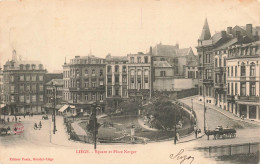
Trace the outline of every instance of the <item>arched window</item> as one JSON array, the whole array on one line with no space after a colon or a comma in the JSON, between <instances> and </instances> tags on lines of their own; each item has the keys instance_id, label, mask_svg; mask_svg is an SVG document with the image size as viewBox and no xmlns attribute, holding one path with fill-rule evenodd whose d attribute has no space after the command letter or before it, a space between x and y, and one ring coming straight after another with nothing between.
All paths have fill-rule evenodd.
<instances>
[{"instance_id":1,"label":"arched window","mask_svg":"<svg viewBox=\"0 0 260 164\"><path fill-rule=\"evenodd\" d=\"M252 63L250 65L250 76L255 76L255 65L256 64Z\"/></svg>"},{"instance_id":2,"label":"arched window","mask_svg":"<svg viewBox=\"0 0 260 164\"><path fill-rule=\"evenodd\" d=\"M245 63L243 61L241 64L241 76L246 76L246 72Z\"/></svg>"}]
</instances>

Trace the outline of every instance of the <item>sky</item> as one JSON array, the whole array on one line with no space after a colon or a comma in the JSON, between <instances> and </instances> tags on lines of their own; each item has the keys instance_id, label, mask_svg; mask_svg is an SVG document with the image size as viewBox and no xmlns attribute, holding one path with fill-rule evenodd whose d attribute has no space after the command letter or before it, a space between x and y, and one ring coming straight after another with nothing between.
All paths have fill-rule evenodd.
<instances>
[{"instance_id":1,"label":"sky","mask_svg":"<svg viewBox=\"0 0 260 164\"><path fill-rule=\"evenodd\" d=\"M62 70L62 66L66 56L67 62L75 56L85 56L91 53L98 57L104 57L109 53L116 56L124 56L130 53L144 52L148 52L150 46L154 46L159 43L170 45L174 45L179 42L180 48L192 47L196 55L196 49L197 41L201 33L205 18L207 18L212 35L217 31L225 30L229 26L233 26L237 25L244 26L250 23L254 26L260 26L260 2L255 0L184 0L180 1L174 0L71 0L0 0L0 62L2 66L6 61L12 57L12 50L15 49L18 55L25 60L40 60L48 71Z\"/></svg>"}]
</instances>

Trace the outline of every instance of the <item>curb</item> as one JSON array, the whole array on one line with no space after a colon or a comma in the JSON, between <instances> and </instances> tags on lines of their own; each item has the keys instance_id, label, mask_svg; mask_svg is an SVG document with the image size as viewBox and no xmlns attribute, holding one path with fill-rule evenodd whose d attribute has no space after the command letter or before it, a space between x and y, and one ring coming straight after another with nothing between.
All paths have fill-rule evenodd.
<instances>
[{"instance_id":1,"label":"curb","mask_svg":"<svg viewBox=\"0 0 260 164\"><path fill-rule=\"evenodd\" d=\"M233 120L234 120L247 123L254 125L260 126L259 123L248 121L250 120L242 120L237 116L234 115L233 117L228 115L228 114L223 113L225 112L220 111L225 109L222 109L216 106L212 107L211 106L207 106L207 105L206 103L206 107L208 107L208 109L211 109L216 111ZM199 102L196 100L197 101L193 101L198 104L203 105L203 103ZM215 109L218 108L220 109ZM230 114L232 114L231 112Z\"/></svg>"}]
</instances>

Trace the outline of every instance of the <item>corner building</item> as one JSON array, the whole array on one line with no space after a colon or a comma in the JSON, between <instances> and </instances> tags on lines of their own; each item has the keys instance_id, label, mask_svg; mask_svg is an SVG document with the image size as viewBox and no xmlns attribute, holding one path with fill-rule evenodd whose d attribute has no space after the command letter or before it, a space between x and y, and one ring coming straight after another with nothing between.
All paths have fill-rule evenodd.
<instances>
[{"instance_id":1,"label":"corner building","mask_svg":"<svg viewBox=\"0 0 260 164\"><path fill-rule=\"evenodd\" d=\"M227 68L228 66L227 79L227 96L228 110L239 117L243 116L248 119L259 121L260 119L260 101L259 97L260 91L260 65L259 67L260 59L260 41L251 43L238 45L229 47L228 49Z\"/></svg>"},{"instance_id":2,"label":"corner building","mask_svg":"<svg viewBox=\"0 0 260 164\"><path fill-rule=\"evenodd\" d=\"M100 111L96 111L100 113L104 112L105 88L106 66L104 59L96 57L92 55L87 56L75 56L75 58L70 60L70 62L63 65L63 77L64 83L63 96L64 100L68 102L69 105L75 106L77 114L89 113L91 110L91 106L95 103L101 105Z\"/></svg>"}]
</instances>

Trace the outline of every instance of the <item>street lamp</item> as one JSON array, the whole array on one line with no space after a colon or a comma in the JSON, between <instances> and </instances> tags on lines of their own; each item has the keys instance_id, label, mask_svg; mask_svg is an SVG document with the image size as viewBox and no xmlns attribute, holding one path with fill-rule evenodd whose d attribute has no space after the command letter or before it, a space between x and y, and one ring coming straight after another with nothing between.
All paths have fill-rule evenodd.
<instances>
[{"instance_id":1,"label":"street lamp","mask_svg":"<svg viewBox=\"0 0 260 164\"><path fill-rule=\"evenodd\" d=\"M58 86L54 85L52 98L51 99L53 103L53 120L54 124L53 133L54 135L57 130L56 127L56 121L55 112L56 114L55 110L56 102L56 97L57 87Z\"/></svg>"}]
</instances>

